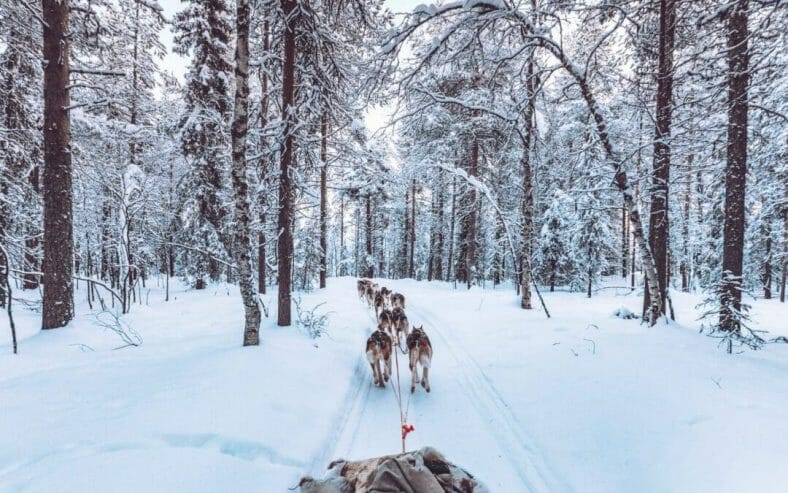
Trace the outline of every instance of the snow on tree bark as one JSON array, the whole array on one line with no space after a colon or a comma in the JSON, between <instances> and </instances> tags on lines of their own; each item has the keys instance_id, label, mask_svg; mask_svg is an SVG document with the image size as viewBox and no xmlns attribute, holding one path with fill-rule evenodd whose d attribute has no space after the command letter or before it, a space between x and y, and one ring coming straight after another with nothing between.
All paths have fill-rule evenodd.
<instances>
[{"instance_id":1,"label":"snow on tree bark","mask_svg":"<svg viewBox=\"0 0 788 493\"><path fill-rule=\"evenodd\" d=\"M523 189L522 208L522 245L520 266L520 305L522 309L532 309L531 294L530 288L532 272L530 270L534 228L533 219L534 208L533 203L533 184L531 162L531 148L535 102L534 66L532 50L526 66L526 94L527 102L524 117L522 169L522 185Z\"/></svg>"},{"instance_id":2,"label":"snow on tree bark","mask_svg":"<svg viewBox=\"0 0 788 493\"><path fill-rule=\"evenodd\" d=\"M747 165L748 95L749 74L748 27L748 0L738 0L732 7L727 18L728 52L727 56L728 66L727 84L728 88L728 109L727 154L725 173L725 199L723 229L723 255L720 303L719 327L722 331L739 333L741 328L739 313L741 306L742 275L745 223L745 197Z\"/></svg>"},{"instance_id":3,"label":"snow on tree bark","mask_svg":"<svg viewBox=\"0 0 788 493\"><path fill-rule=\"evenodd\" d=\"M327 264L327 256L328 252L327 241L327 180L328 158L327 150L328 144L328 111L324 109L321 114L321 133L320 156L321 163L320 178L320 259L319 288L326 288Z\"/></svg>"},{"instance_id":4,"label":"snow on tree bark","mask_svg":"<svg viewBox=\"0 0 788 493\"><path fill-rule=\"evenodd\" d=\"M294 102L295 82L296 34L298 16L296 12L297 0L281 0L280 4L285 20L283 37L284 53L282 69L282 141L280 153L279 203L278 224L278 326L291 326L291 298L293 251L294 198L295 193L292 172L295 142L294 135L296 123L296 110Z\"/></svg>"},{"instance_id":5,"label":"snow on tree bark","mask_svg":"<svg viewBox=\"0 0 788 493\"><path fill-rule=\"evenodd\" d=\"M245 321L243 346L259 345L259 329L261 318L261 313L255 290L251 253L251 215L249 198L246 159L246 144L248 127L249 61L249 38L250 8L248 0L236 0L235 94L234 115L232 126L232 179L235 202L235 244L233 249L238 272L238 281L245 311Z\"/></svg>"},{"instance_id":6,"label":"snow on tree bark","mask_svg":"<svg viewBox=\"0 0 788 493\"><path fill-rule=\"evenodd\" d=\"M676 19L675 0L660 0L658 54L658 62L655 135L654 144L654 161L652 173L652 184L650 192L649 235L649 247L655 263L658 287L660 315L665 315L668 282L669 204L670 155L671 121L673 106L672 96L673 88L673 55ZM651 290L649 285L644 291L644 312L651 304Z\"/></svg>"}]
</instances>

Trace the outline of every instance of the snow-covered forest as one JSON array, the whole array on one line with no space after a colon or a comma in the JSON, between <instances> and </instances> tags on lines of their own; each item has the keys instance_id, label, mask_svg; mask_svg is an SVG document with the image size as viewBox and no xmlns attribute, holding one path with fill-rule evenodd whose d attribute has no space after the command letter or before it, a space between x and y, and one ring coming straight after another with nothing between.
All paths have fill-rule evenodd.
<instances>
[{"instance_id":1,"label":"snow-covered forest","mask_svg":"<svg viewBox=\"0 0 788 493\"><path fill-rule=\"evenodd\" d=\"M473 0L424 3L402 0L0 0L0 438L0 491L286 491L307 474L319 479L334 458L357 460L433 446L495 491L785 491L781 472L788 455L788 15L786 0Z\"/></svg>"}]
</instances>

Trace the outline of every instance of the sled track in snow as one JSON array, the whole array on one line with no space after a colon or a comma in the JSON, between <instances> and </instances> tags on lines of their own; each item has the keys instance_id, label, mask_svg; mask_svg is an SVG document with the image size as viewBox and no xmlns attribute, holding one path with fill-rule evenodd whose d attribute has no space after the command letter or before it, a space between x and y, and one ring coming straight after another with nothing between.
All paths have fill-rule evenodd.
<instances>
[{"instance_id":1,"label":"sled track in snow","mask_svg":"<svg viewBox=\"0 0 788 493\"><path fill-rule=\"evenodd\" d=\"M570 491L569 487L557 478L540 453L529 446L530 438L523 430L506 402L488 377L469 352L445 336L440 329L440 318L428 309L410 305L409 311L419 316L428 329L428 335L436 335L441 344L457 362L461 372L454 376L463 382L462 386L469 400L481 416L489 418L488 430L507 457L513 468L528 490L532 492L557 492Z\"/></svg>"},{"instance_id":2,"label":"sled track in snow","mask_svg":"<svg viewBox=\"0 0 788 493\"><path fill-rule=\"evenodd\" d=\"M332 431L326 436L320 449L320 453L311 460L308 474L318 478L323 476L330 461L345 457L349 453L366 407L371 389L368 366L366 355L362 353L357 359L353 373L354 382L350 387L344 397L342 406L335 418L332 427ZM370 313L370 319L376 323L374 316ZM366 301L363 309L367 309Z\"/></svg>"}]
</instances>

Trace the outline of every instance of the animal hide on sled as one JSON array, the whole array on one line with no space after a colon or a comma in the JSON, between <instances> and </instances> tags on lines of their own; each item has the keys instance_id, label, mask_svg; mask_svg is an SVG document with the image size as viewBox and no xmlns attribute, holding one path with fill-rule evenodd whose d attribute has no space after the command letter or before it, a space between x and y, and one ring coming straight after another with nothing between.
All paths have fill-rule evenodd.
<instances>
[{"instance_id":1,"label":"animal hide on sled","mask_svg":"<svg viewBox=\"0 0 788 493\"><path fill-rule=\"evenodd\" d=\"M438 451L429 446L417 451L357 461L348 461L340 460L332 462L325 478L320 481L306 476L300 482L300 493L368 493L397 491L407 493L489 493L488 489L468 472L447 461Z\"/></svg>"}]
</instances>

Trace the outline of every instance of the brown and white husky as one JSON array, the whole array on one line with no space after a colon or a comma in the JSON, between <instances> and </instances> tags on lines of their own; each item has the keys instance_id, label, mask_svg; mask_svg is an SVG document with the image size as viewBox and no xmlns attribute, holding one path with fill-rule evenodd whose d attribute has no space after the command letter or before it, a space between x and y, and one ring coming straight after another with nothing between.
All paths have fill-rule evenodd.
<instances>
[{"instance_id":1,"label":"brown and white husky","mask_svg":"<svg viewBox=\"0 0 788 493\"><path fill-rule=\"evenodd\" d=\"M396 341L398 344L399 340L400 334L403 334L406 339L409 333L409 322L404 310L398 307L392 310L392 317L393 333Z\"/></svg>"},{"instance_id":2,"label":"brown and white husky","mask_svg":"<svg viewBox=\"0 0 788 493\"><path fill-rule=\"evenodd\" d=\"M381 289L381 294L383 295L384 303L385 307L390 309L392 308L391 303L391 297L392 291L388 288L384 286Z\"/></svg>"},{"instance_id":3,"label":"brown and white husky","mask_svg":"<svg viewBox=\"0 0 788 493\"><path fill-rule=\"evenodd\" d=\"M380 290L375 294L374 303L374 307L376 315L377 316L387 307L384 300L384 296Z\"/></svg>"},{"instance_id":4,"label":"brown and white husky","mask_svg":"<svg viewBox=\"0 0 788 493\"><path fill-rule=\"evenodd\" d=\"M375 385L384 386L389 379L391 372L391 356L392 348L390 336L381 330L377 330L367 339L366 350L366 355L372 369L374 381ZM384 365L381 370L381 363Z\"/></svg>"},{"instance_id":5,"label":"brown and white husky","mask_svg":"<svg viewBox=\"0 0 788 493\"><path fill-rule=\"evenodd\" d=\"M378 329L382 331L387 334L390 338L394 339L395 330L394 329L394 323L393 316L391 311L387 309L383 309L378 315Z\"/></svg>"},{"instance_id":6,"label":"brown and white husky","mask_svg":"<svg viewBox=\"0 0 788 493\"><path fill-rule=\"evenodd\" d=\"M392 293L391 296L391 303L394 308L399 308L404 310L405 308L405 296L399 293Z\"/></svg>"},{"instance_id":7,"label":"brown and white husky","mask_svg":"<svg viewBox=\"0 0 788 493\"><path fill-rule=\"evenodd\" d=\"M411 393L415 392L415 388L419 380L417 364L421 364L422 368L421 386L428 392L430 392L429 373L433 351L429 339L424 331L422 326L418 328L414 326L413 329L407 337L407 344L409 352L409 365L412 375Z\"/></svg>"},{"instance_id":8,"label":"brown and white husky","mask_svg":"<svg viewBox=\"0 0 788 493\"><path fill-rule=\"evenodd\" d=\"M378 291L378 285L370 282L366 287L365 293L365 297L369 306L371 307L374 306L375 297Z\"/></svg>"}]
</instances>

